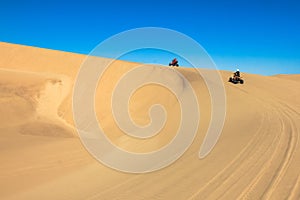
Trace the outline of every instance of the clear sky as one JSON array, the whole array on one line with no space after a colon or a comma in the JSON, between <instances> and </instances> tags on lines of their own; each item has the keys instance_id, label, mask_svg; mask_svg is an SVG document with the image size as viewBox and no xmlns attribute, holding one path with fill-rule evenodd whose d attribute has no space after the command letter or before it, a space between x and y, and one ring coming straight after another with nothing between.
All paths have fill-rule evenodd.
<instances>
[{"instance_id":1,"label":"clear sky","mask_svg":"<svg viewBox=\"0 0 300 200\"><path fill-rule=\"evenodd\" d=\"M113 0L59 1L55 0L49 1L40 1L30 0L26 1L0 0L0 41L87 54L100 42L115 34L129 29L141 27L162 27L172 29L183 33L191 37L203 46L217 64L218 68L233 71L237 65L242 71L268 75L282 73L300 73L300 1L282 0L255 0L251 1L233 0L197 0L153 0L149 1L135 0ZM153 58L153 62L161 62L159 58ZM150 52L145 50L145 54ZM137 57L135 61L139 61Z\"/></svg>"}]
</instances>

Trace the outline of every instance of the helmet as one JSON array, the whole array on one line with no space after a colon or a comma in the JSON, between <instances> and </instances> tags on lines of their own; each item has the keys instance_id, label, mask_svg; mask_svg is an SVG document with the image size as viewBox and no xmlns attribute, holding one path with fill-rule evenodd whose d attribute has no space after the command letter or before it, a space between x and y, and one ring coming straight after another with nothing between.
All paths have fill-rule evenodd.
<instances>
[{"instance_id":1,"label":"helmet","mask_svg":"<svg viewBox=\"0 0 300 200\"><path fill-rule=\"evenodd\" d=\"M238 71L239 71L239 69L235 70Z\"/></svg>"}]
</instances>

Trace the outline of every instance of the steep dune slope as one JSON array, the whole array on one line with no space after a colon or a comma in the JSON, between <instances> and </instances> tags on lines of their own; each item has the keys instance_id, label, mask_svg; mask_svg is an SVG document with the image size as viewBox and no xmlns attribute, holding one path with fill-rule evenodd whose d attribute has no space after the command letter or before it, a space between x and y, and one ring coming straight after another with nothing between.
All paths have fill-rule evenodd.
<instances>
[{"instance_id":1,"label":"steep dune slope","mask_svg":"<svg viewBox=\"0 0 300 200\"><path fill-rule=\"evenodd\" d=\"M85 150L74 127L72 112L72 91L79 68L86 56L81 55L9 44L0 42L0 150L0 189L0 199L179 199L298 199L300 194L300 152L299 141L300 121L299 84L294 84L300 80L296 77L268 77L244 73L245 85L234 85L226 81L231 72L221 71L227 98L227 112L223 131L217 144L210 154L202 160L198 158L199 150L208 128L211 117L211 103L209 93L205 83L195 69L148 66L150 70L145 73L141 73L135 78L147 81L154 77L169 81L179 93L185 90L181 74L189 81L197 96L200 112L200 121L196 136L192 144L179 160L162 170L145 174L135 174L125 173L110 169L97 161ZM171 141L180 125L180 109L177 99L171 91L157 84L148 84L133 92L127 106L133 121L137 124L143 126L151 122L148 109L155 104L163 105L168 116L165 125L157 135L148 139L137 139L124 134L117 126L112 113L111 100L114 88L123 75L141 66L137 63L115 61L99 81L95 97L95 108L97 117L107 136L114 144L128 151L143 153L159 149ZM107 64L108 59L97 58L100 65Z\"/></svg>"}]
</instances>

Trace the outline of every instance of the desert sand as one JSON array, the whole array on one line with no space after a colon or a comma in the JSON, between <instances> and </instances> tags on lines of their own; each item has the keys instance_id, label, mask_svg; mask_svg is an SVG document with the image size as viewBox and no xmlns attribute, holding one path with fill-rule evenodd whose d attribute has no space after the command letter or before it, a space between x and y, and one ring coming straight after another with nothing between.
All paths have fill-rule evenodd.
<instances>
[{"instance_id":1,"label":"desert sand","mask_svg":"<svg viewBox=\"0 0 300 200\"><path fill-rule=\"evenodd\" d=\"M0 199L108 199L139 199L177 199L181 200L196 199L300 199L300 146L299 142L300 128L300 75L263 76L244 73L245 85L227 83L227 79L232 73L227 71L220 71L225 86L227 111L223 131L216 145L206 158L198 159L199 150L209 125L211 116L211 108L208 90L205 83L194 69L151 66L155 75L174 83L174 87L180 90L185 90L177 72L181 73L189 81L196 93L200 105L201 116L196 137L189 149L173 164L158 171L142 174L126 173L111 169L97 161L83 146L74 125L72 110L72 93L77 74L86 56L77 54L0 42ZM99 82L95 97L96 101L95 109L98 119L110 140L121 148L131 152L143 153L163 147L174 137L180 121L180 110L175 96L165 88L151 84L141 88L131 96L129 110L133 119L137 124L144 125L150 122L148 111L150 106L157 103L163 105L168 113L167 121L159 134L147 140L136 139L123 134L114 121L110 104L111 92L122 75L141 64L122 61L115 61ZM109 61L104 58L97 58L100 64ZM143 77L147 78L149 74L142 74L139 78Z\"/></svg>"}]
</instances>

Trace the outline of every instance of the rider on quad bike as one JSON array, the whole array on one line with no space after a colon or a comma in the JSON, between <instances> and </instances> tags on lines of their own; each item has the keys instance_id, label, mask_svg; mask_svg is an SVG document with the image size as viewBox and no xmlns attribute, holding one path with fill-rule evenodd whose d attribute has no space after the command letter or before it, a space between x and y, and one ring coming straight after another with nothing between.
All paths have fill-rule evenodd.
<instances>
[{"instance_id":1,"label":"rider on quad bike","mask_svg":"<svg viewBox=\"0 0 300 200\"><path fill-rule=\"evenodd\" d=\"M238 68L234 74L234 77L237 78L241 77L240 76L240 72Z\"/></svg>"},{"instance_id":2,"label":"rider on quad bike","mask_svg":"<svg viewBox=\"0 0 300 200\"><path fill-rule=\"evenodd\" d=\"M179 66L178 61L175 57L170 64L169 62L169 66L177 66L178 67Z\"/></svg>"},{"instance_id":3,"label":"rider on quad bike","mask_svg":"<svg viewBox=\"0 0 300 200\"><path fill-rule=\"evenodd\" d=\"M232 77L229 78L229 82L231 82L235 84L239 83L242 84L244 83L244 80L241 78L239 69L237 69L236 72L234 72Z\"/></svg>"}]
</instances>

